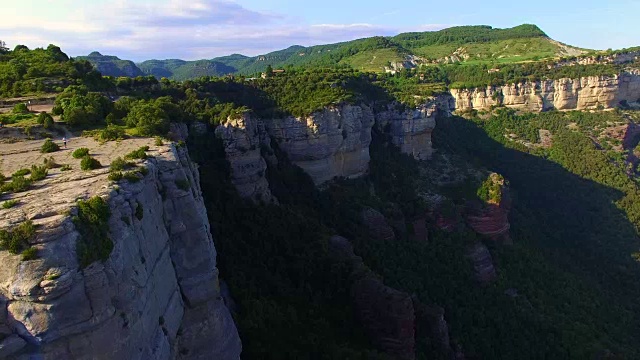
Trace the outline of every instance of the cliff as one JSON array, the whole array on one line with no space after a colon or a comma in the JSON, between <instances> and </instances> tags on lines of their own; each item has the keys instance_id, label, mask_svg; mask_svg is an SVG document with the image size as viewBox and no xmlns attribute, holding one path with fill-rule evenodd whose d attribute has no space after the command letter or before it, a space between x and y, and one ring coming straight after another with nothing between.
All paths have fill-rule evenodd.
<instances>
[{"instance_id":1,"label":"cliff","mask_svg":"<svg viewBox=\"0 0 640 360\"><path fill-rule=\"evenodd\" d=\"M573 79L546 80L471 89L450 89L457 110L487 109L493 106L504 106L522 110L539 112L553 109L562 110L582 110L602 108L614 108L622 102L635 103L640 99L640 71L629 71L613 76L593 76Z\"/></svg>"},{"instance_id":2,"label":"cliff","mask_svg":"<svg viewBox=\"0 0 640 360\"><path fill-rule=\"evenodd\" d=\"M369 152L369 147L371 140L371 129L374 123L374 115L371 109L364 105L358 106L346 105L328 107L305 118L288 117L283 119L272 119L264 122L266 130L288 156L290 160L309 174L316 184L320 184L337 177L359 177L367 172L370 159Z\"/></svg>"},{"instance_id":3,"label":"cliff","mask_svg":"<svg viewBox=\"0 0 640 360\"><path fill-rule=\"evenodd\" d=\"M37 250L37 260L24 261L6 251L0 251L0 353L8 358L73 359L239 359L241 345L233 320L221 297L216 264L216 253L200 190L198 168L190 160L185 148L158 146L148 153L153 156L137 164L143 166L149 171L137 182L109 183L107 168L84 172L73 162L71 171L50 170L48 177L26 192L10 195L20 203L9 209L0 209L0 229L11 229L27 220L32 220L37 230L29 245ZM103 198L109 206L108 234L114 246L107 260L94 262L82 269L76 252L81 236L77 221L76 200L96 196ZM108 143L99 145L91 139L72 139L71 145L88 147L104 165L114 158L153 140L125 140L120 144ZM42 156L38 152L2 153L6 161L13 156L28 156L14 161L17 167ZM52 154L56 163L70 162L69 149ZM38 148L40 142L15 144L28 149ZM12 171L10 162L4 162L4 170ZM186 189L181 183L190 184Z\"/></svg>"},{"instance_id":4,"label":"cliff","mask_svg":"<svg viewBox=\"0 0 640 360\"><path fill-rule=\"evenodd\" d=\"M269 190L268 182L265 177L266 163L261 150L269 150L272 139L293 163L302 168L318 186L337 177L354 178L360 177L368 172L370 159L369 148L372 138L372 130L374 126L388 134L393 144L399 147L403 153L411 155L420 160L427 160L433 152L431 138L431 134L435 126L435 116L442 99L435 99L413 109L399 111L393 107L377 112L365 104L357 105L342 104L328 107L303 118L299 118L291 116L278 119L260 119L247 112L239 118L230 118L216 129L216 134L224 143L227 158L231 166L231 178L241 196L256 201L275 201ZM444 99L445 111L450 111L449 99Z\"/></svg>"}]
</instances>

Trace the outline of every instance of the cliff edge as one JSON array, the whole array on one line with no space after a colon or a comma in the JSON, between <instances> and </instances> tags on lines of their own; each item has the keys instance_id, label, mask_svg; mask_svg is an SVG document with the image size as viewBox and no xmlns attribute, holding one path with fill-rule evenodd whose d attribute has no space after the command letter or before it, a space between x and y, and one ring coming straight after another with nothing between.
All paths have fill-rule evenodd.
<instances>
[{"instance_id":1,"label":"cliff edge","mask_svg":"<svg viewBox=\"0 0 640 360\"><path fill-rule=\"evenodd\" d=\"M28 243L37 252L34 260L25 260L7 251L0 252L0 357L11 359L126 359L238 359L241 351L240 340L233 320L221 297L216 264L216 253L201 193L197 167L190 159L186 150L172 145L152 146L152 139L137 139L101 144L86 138L75 138L70 143L74 148L85 147L104 165L140 146L150 146L147 160L137 160L137 181L120 180L117 184L108 180L109 172L107 166L91 171L80 171L79 160L71 158L71 149L44 155L38 153L40 142L25 142L2 147L3 173L14 172L17 167L42 162L42 158L52 156L55 163L72 165L70 170L51 169L45 179L34 183L28 191L2 195L2 201L15 200L17 205L0 211L0 229L11 231L30 220L37 230ZM109 206L108 237L114 245L106 261L96 261L83 268L78 256L78 243L83 241L78 222L78 199L101 198Z\"/></svg>"}]
</instances>

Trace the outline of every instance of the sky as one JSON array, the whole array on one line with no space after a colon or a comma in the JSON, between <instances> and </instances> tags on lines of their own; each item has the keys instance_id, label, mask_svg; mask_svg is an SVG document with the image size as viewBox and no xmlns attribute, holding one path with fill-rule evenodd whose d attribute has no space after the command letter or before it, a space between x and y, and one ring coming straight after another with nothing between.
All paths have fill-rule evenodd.
<instances>
[{"instance_id":1,"label":"sky","mask_svg":"<svg viewBox=\"0 0 640 360\"><path fill-rule=\"evenodd\" d=\"M337 42L378 35L392 35L409 31L430 31L458 25L487 25L504 28L526 23L536 24L553 39L575 46L593 49L622 48L640 45L640 28L637 24L640 7L640 0L540 0L536 1L498 0L483 2L475 0L438 1L418 0L404 0L400 2L385 0L352 1L346 0L79 0L1 0L0 38L11 48L20 43L32 48L56 44L70 56L85 55L93 51L136 61L173 58L189 60L205 59L237 53L253 56L295 45L307 46Z\"/></svg>"}]
</instances>

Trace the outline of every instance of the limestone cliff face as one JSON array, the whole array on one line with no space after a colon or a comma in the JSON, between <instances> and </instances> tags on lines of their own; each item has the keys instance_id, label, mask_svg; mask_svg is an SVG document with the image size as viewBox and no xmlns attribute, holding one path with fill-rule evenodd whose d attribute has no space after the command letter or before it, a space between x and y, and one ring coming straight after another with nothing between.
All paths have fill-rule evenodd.
<instances>
[{"instance_id":1,"label":"limestone cliff face","mask_svg":"<svg viewBox=\"0 0 640 360\"><path fill-rule=\"evenodd\" d=\"M456 110L485 109L498 105L529 111L543 111L552 109L563 110L578 110L595 109L601 106L605 108L614 108L623 101L630 103L637 102L640 97L640 71L631 71L612 76L594 76L575 79L547 80L471 89L450 89L451 94L454 99Z\"/></svg>"},{"instance_id":2,"label":"limestone cliff face","mask_svg":"<svg viewBox=\"0 0 640 360\"><path fill-rule=\"evenodd\" d=\"M368 172L370 158L369 151L369 146L371 142L371 129L374 123L374 116L372 110L364 105L357 106L345 104L338 106L326 108L305 118L288 117L283 119L273 119L264 122L266 130L271 137L278 142L279 147L287 154L290 160L308 173L316 184L321 184L336 177L356 178Z\"/></svg>"},{"instance_id":3,"label":"limestone cliff face","mask_svg":"<svg viewBox=\"0 0 640 360\"><path fill-rule=\"evenodd\" d=\"M238 191L241 197L250 199L257 201L272 202L274 199L270 192L269 185L265 177L267 166L265 160L261 154L261 137L264 135L258 132L259 121L248 112L237 118L229 118L227 121L216 128L216 136L223 140L226 155L231 167L231 179Z\"/></svg>"},{"instance_id":4,"label":"limestone cliff face","mask_svg":"<svg viewBox=\"0 0 640 360\"><path fill-rule=\"evenodd\" d=\"M305 118L288 117L280 119L259 119L248 113L237 119L229 119L216 129L216 134L224 143L227 158L231 166L231 179L242 197L266 202L275 200L270 192L268 182L265 177L266 162L261 153L261 147L269 147L273 139L292 162L301 168L319 185L337 177L356 178L365 174L369 168L370 157L369 148L372 138L371 132L374 124L391 136L392 142L403 152L423 161L431 157L432 151L431 134L435 126L436 111L442 109L448 113L453 107L453 99L449 96L441 99L436 99L411 110L399 111L391 107L375 114L368 105L353 105L345 104L328 107Z\"/></svg>"},{"instance_id":5,"label":"limestone cliff face","mask_svg":"<svg viewBox=\"0 0 640 360\"><path fill-rule=\"evenodd\" d=\"M435 101L421 105L417 108L401 112L391 109L376 114L376 124L383 129L388 128L391 139L393 144L399 147L402 152L413 156L419 160L426 160L430 158L433 152L432 146L431 135L436 124L435 117L438 107Z\"/></svg>"},{"instance_id":6,"label":"limestone cliff face","mask_svg":"<svg viewBox=\"0 0 640 360\"><path fill-rule=\"evenodd\" d=\"M38 251L38 260L20 262L20 257L0 250L0 357L15 359L238 359L241 349L240 339L230 314L220 295L215 250L200 189L198 172L195 164L191 162L185 149L166 146L155 149L144 165L150 172L138 183L121 182L118 187L107 181L107 168L86 173L79 171L50 175L41 188L21 194L21 207L0 212L0 228L6 228L31 218L39 230L32 244ZM110 208L109 235L115 247L107 261L95 263L81 270L77 261L76 244L80 236L72 219L76 199L97 195L106 200ZM189 188L176 186L179 181L188 182Z\"/></svg>"}]
</instances>

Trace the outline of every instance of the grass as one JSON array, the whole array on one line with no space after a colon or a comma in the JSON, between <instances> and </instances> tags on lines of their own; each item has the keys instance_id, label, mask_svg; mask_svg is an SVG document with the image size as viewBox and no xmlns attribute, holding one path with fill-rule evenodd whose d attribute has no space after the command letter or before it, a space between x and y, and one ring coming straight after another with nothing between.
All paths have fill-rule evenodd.
<instances>
[{"instance_id":1,"label":"grass","mask_svg":"<svg viewBox=\"0 0 640 360\"><path fill-rule=\"evenodd\" d=\"M389 48L383 49L367 50L346 58L339 62L342 64L349 64L355 69L372 72L382 72L389 61L392 62L404 61L404 56L395 49Z\"/></svg>"},{"instance_id":2,"label":"grass","mask_svg":"<svg viewBox=\"0 0 640 360\"><path fill-rule=\"evenodd\" d=\"M6 200L2 205L2 206L4 209L8 209L13 207L17 205L20 202L17 200Z\"/></svg>"}]
</instances>

